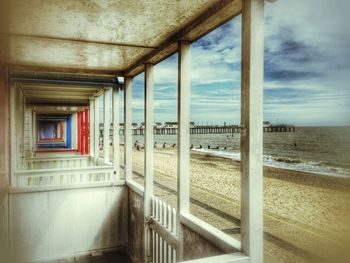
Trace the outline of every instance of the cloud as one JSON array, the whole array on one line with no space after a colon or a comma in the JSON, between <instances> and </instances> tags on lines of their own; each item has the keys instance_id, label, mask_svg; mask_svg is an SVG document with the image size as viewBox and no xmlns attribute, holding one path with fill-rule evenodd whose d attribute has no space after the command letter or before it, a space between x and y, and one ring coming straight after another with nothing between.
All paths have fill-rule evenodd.
<instances>
[{"instance_id":1,"label":"cloud","mask_svg":"<svg viewBox=\"0 0 350 263\"><path fill-rule=\"evenodd\" d=\"M296 0L291 2L281 0L271 4L266 3L265 16L264 118L273 122L285 122L303 125L331 125L350 124L350 54L350 34L348 33L350 1L346 0L331 1L327 0ZM240 113L241 17L239 16L192 44L191 51L191 120L198 122L214 121L218 122L239 123ZM177 53L166 60L155 66L154 75L155 90L154 91L156 119L160 121L176 120L177 109ZM135 110L135 119L144 119L137 114L143 114L143 76L139 76L134 80L133 106Z\"/></svg>"}]
</instances>

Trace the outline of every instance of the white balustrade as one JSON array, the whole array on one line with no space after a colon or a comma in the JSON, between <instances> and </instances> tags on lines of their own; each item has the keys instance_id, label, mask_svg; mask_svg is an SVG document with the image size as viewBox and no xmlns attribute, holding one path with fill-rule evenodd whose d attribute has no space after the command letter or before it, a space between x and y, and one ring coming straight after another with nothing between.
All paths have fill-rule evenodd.
<instances>
[{"instance_id":1,"label":"white balustrade","mask_svg":"<svg viewBox=\"0 0 350 263\"><path fill-rule=\"evenodd\" d=\"M176 261L177 238L176 237L176 210L157 198L158 197L152 196L152 215L150 219L150 227L152 231L153 259L153 263L175 263Z\"/></svg>"}]
</instances>

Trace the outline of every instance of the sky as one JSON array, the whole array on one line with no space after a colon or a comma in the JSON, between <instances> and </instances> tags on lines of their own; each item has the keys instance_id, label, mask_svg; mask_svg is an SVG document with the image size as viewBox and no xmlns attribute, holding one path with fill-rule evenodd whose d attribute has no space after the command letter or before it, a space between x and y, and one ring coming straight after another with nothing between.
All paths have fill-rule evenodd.
<instances>
[{"instance_id":1,"label":"sky","mask_svg":"<svg viewBox=\"0 0 350 263\"><path fill-rule=\"evenodd\" d=\"M266 3L265 8L264 106L264 120L276 124L285 123L303 126L336 125L350 125L350 17L348 13L350 9L350 0L295 0L291 1L279 0L274 3ZM201 124L240 124L241 24L241 15L228 22L191 45L191 121ZM155 121L177 121L177 54L174 55L156 65L154 69L154 93ZM132 97L133 121L138 123L143 121L144 98L144 75L141 74L134 78Z\"/></svg>"}]
</instances>

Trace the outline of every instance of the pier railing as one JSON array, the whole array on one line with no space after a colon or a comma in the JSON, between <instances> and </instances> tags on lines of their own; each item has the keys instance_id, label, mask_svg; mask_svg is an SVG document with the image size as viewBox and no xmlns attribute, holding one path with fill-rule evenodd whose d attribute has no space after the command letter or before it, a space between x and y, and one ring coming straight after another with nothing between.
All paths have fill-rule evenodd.
<instances>
[{"instance_id":1,"label":"pier railing","mask_svg":"<svg viewBox=\"0 0 350 263\"><path fill-rule=\"evenodd\" d=\"M242 129L238 126L198 126L190 128L190 134L227 134L240 133ZM271 126L262 127L264 132L295 132L295 126L291 125L275 125ZM154 128L153 131L154 135L174 135L178 134L178 127L163 127L161 128ZM144 127L138 128L132 128L132 135L145 135ZM119 135L124 135L124 130L122 127L119 131ZM103 128L100 128L100 136L103 137Z\"/></svg>"}]
</instances>

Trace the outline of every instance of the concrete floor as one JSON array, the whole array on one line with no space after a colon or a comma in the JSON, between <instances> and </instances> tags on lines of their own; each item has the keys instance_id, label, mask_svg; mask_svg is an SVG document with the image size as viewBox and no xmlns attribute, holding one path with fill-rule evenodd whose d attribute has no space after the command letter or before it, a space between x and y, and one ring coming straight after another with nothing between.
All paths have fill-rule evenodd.
<instances>
[{"instance_id":1,"label":"concrete floor","mask_svg":"<svg viewBox=\"0 0 350 263\"><path fill-rule=\"evenodd\" d=\"M118 251L120 252L107 252L102 254L90 255L80 256L64 259L46 262L40 262L43 263L132 263L132 262L126 253L122 251Z\"/></svg>"}]
</instances>

